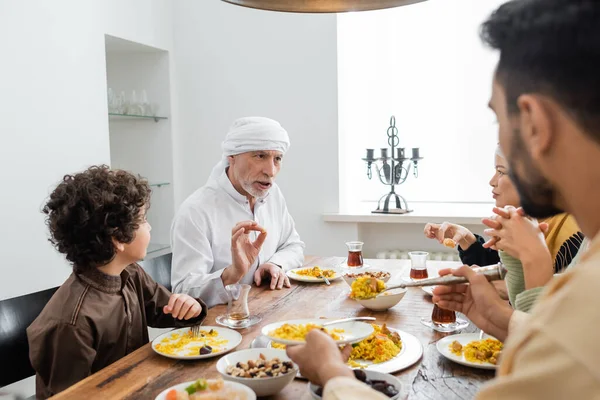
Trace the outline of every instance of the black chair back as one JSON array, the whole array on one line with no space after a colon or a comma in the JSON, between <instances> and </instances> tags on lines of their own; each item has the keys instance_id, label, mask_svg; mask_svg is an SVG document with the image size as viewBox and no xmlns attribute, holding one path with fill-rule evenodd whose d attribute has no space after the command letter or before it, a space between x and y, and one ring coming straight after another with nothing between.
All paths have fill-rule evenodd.
<instances>
[{"instance_id":1,"label":"black chair back","mask_svg":"<svg viewBox=\"0 0 600 400\"><path fill-rule=\"evenodd\" d=\"M26 331L27 327L36 319L58 288L56 287L42 291L0 301L0 360L0 387L22 380L35 374L29 359L29 349Z\"/></svg>"},{"instance_id":2,"label":"black chair back","mask_svg":"<svg viewBox=\"0 0 600 400\"><path fill-rule=\"evenodd\" d=\"M173 254L169 253L155 258L144 260L137 263L155 280L155 281L165 287L171 292L171 267L172 255Z\"/></svg>"}]
</instances>

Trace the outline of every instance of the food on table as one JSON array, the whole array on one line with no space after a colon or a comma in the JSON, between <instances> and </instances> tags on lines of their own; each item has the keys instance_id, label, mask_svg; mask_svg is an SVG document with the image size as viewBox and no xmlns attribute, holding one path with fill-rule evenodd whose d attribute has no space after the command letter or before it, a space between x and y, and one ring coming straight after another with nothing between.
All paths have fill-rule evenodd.
<instances>
[{"instance_id":1,"label":"food on table","mask_svg":"<svg viewBox=\"0 0 600 400\"><path fill-rule=\"evenodd\" d=\"M385 290L385 283L381 280L366 276L358 278L352 283L350 297L354 299L360 299L358 300L374 298L380 293Z\"/></svg>"},{"instance_id":2,"label":"food on table","mask_svg":"<svg viewBox=\"0 0 600 400\"><path fill-rule=\"evenodd\" d=\"M168 392L166 396L166 400L247 400L247 395L243 392L227 387L222 379L213 380L199 379L183 390L179 390L173 389Z\"/></svg>"},{"instance_id":3,"label":"food on table","mask_svg":"<svg viewBox=\"0 0 600 400\"><path fill-rule=\"evenodd\" d=\"M316 329L320 329L331 336L335 340L340 340L341 338L340 334L345 332L340 328L329 330L318 325L310 323L306 324L291 324L285 323L269 333L269 336L282 339L297 341L304 341L307 333L311 330Z\"/></svg>"},{"instance_id":4,"label":"food on table","mask_svg":"<svg viewBox=\"0 0 600 400\"><path fill-rule=\"evenodd\" d=\"M326 269L322 270L319 266L313 266L315 267L302 269L300 270L294 271L295 274L303 276L307 276L317 278L335 278L335 271L331 269Z\"/></svg>"},{"instance_id":5,"label":"food on table","mask_svg":"<svg viewBox=\"0 0 600 400\"><path fill-rule=\"evenodd\" d=\"M445 238L443 241L443 245L450 248L455 248L456 244L456 243L453 239L449 238Z\"/></svg>"},{"instance_id":6,"label":"food on table","mask_svg":"<svg viewBox=\"0 0 600 400\"><path fill-rule=\"evenodd\" d=\"M294 367L292 361L282 361L276 357L270 360L266 360L266 357L261 353L258 360L249 360L246 362L239 362L235 365L227 366L226 373L234 377L254 379L252 378L268 378L281 376L293 371Z\"/></svg>"},{"instance_id":7,"label":"food on table","mask_svg":"<svg viewBox=\"0 0 600 400\"><path fill-rule=\"evenodd\" d=\"M364 277L369 277L381 280L386 279L390 277L390 273L385 271L371 271L369 272L355 273L351 273L344 275L347 277L352 279Z\"/></svg>"},{"instance_id":8,"label":"food on table","mask_svg":"<svg viewBox=\"0 0 600 400\"><path fill-rule=\"evenodd\" d=\"M450 348L451 352L458 356L462 355L463 346L457 341L456 340L451 343Z\"/></svg>"},{"instance_id":9,"label":"food on table","mask_svg":"<svg viewBox=\"0 0 600 400\"><path fill-rule=\"evenodd\" d=\"M361 370L354 370L355 378L368 385L373 389L380 392L390 398L397 396L399 392L397 388L393 385L383 380L369 380L367 377L365 372ZM316 391L317 395L322 397L323 393L323 390L320 386Z\"/></svg>"},{"instance_id":10,"label":"food on table","mask_svg":"<svg viewBox=\"0 0 600 400\"><path fill-rule=\"evenodd\" d=\"M384 323L382 326L375 324L371 324L375 331L367 338L359 342L352 345L352 351L349 358L348 363L351 367L360 368L367 367L356 360L370 361L374 363L380 363L388 361L397 356L400 352L402 348L402 342L400 336L397 332L390 331Z\"/></svg>"},{"instance_id":11,"label":"food on table","mask_svg":"<svg viewBox=\"0 0 600 400\"><path fill-rule=\"evenodd\" d=\"M496 339L488 338L483 340L473 341L463 346L458 341L453 341L449 346L451 352L458 356L464 353L465 360L476 363L488 363L496 365L503 349L503 343Z\"/></svg>"},{"instance_id":12,"label":"food on table","mask_svg":"<svg viewBox=\"0 0 600 400\"><path fill-rule=\"evenodd\" d=\"M169 355L190 356L204 355L212 353L220 352L228 342L228 340L221 338L216 330L212 329L208 330L200 330L200 336L194 337L191 331L183 333L174 333L161 340L155 347L158 352Z\"/></svg>"}]
</instances>

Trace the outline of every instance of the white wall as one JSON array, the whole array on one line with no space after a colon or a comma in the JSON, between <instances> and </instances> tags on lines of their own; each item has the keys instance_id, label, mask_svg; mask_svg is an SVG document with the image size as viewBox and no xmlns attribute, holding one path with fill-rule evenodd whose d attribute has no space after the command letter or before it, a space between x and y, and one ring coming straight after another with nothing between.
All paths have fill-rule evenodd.
<instances>
[{"instance_id":1,"label":"white wall","mask_svg":"<svg viewBox=\"0 0 600 400\"><path fill-rule=\"evenodd\" d=\"M0 2L0 47L3 53L0 68L0 134L2 138L0 149L0 222L0 247L3 257L0 267L0 300L60 284L70 272L69 266L46 240L46 230L40 209L50 190L65 173L80 170L93 163L110 163L106 92L106 75L104 35L109 34L169 50L172 46L171 2L166 0L131 0L127 2L116 0L74 0L36 1L4 0Z\"/></svg>"},{"instance_id":2,"label":"white wall","mask_svg":"<svg viewBox=\"0 0 600 400\"><path fill-rule=\"evenodd\" d=\"M59 285L70 274L70 267L48 242L41 208L49 192L65 173L81 170L91 164L110 162L106 91L105 33L167 50L172 48L171 2L167 0L101 0L27 0L1 0L0 5L0 47L2 54L0 65L0 188L0 249L2 256L0 267L0 300ZM3 389L29 397L35 390L31 377Z\"/></svg>"},{"instance_id":3,"label":"white wall","mask_svg":"<svg viewBox=\"0 0 600 400\"><path fill-rule=\"evenodd\" d=\"M356 227L328 224L321 221L322 212L338 210L338 195L336 15L298 15L260 11L230 5L220 1L182 0L174 3L174 64L178 97L174 117L180 125L175 145L175 171L178 187L177 204L205 182L211 169L221 156L220 144L233 120L241 116L258 115L276 119L289 131L292 144L277 180L284 194L301 236L307 245L307 253L324 255L343 254L345 241L356 236Z\"/></svg>"}]
</instances>

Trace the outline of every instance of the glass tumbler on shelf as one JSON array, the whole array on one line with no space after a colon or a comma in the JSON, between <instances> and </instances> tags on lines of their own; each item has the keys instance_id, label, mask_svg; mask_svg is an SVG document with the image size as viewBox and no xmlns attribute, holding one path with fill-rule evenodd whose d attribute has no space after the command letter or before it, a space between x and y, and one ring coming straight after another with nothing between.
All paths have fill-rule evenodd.
<instances>
[{"instance_id":1,"label":"glass tumbler on shelf","mask_svg":"<svg viewBox=\"0 0 600 400\"><path fill-rule=\"evenodd\" d=\"M132 115L141 115L139 104L137 97L136 91L132 89L132 93L129 102L128 107L127 114Z\"/></svg>"},{"instance_id":2,"label":"glass tumbler on shelf","mask_svg":"<svg viewBox=\"0 0 600 400\"><path fill-rule=\"evenodd\" d=\"M142 90L141 94L140 103L139 108L140 106L141 115L146 116L153 116L152 114L151 106L148 100L148 98L146 90Z\"/></svg>"},{"instance_id":3,"label":"glass tumbler on shelf","mask_svg":"<svg viewBox=\"0 0 600 400\"><path fill-rule=\"evenodd\" d=\"M125 92L123 91L122 90L116 100L115 108L115 112L118 114L127 114L128 108L127 100L126 99Z\"/></svg>"},{"instance_id":4,"label":"glass tumbler on shelf","mask_svg":"<svg viewBox=\"0 0 600 400\"><path fill-rule=\"evenodd\" d=\"M263 319L258 316L254 316L250 314L248 303L248 295L252 286L246 284L230 284L225 287L228 295L227 313L220 315L215 319L217 323L224 326L235 329L240 329L249 327L258 323Z\"/></svg>"},{"instance_id":5,"label":"glass tumbler on shelf","mask_svg":"<svg viewBox=\"0 0 600 400\"><path fill-rule=\"evenodd\" d=\"M116 108L115 106L116 102L116 98L112 89L108 88L107 92L107 96L108 112L110 113L114 113L116 112Z\"/></svg>"}]
</instances>

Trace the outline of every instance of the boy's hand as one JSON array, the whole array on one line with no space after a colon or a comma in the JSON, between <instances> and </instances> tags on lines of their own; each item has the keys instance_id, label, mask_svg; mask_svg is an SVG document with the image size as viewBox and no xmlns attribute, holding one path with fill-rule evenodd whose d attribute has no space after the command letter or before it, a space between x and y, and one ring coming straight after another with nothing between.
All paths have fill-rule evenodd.
<instances>
[{"instance_id":1,"label":"boy's hand","mask_svg":"<svg viewBox=\"0 0 600 400\"><path fill-rule=\"evenodd\" d=\"M175 318L181 320L185 319L186 320L197 317L202 313L202 305L196 300L190 296L185 294L172 294L167 305L163 307L163 312L166 314L171 314Z\"/></svg>"}]
</instances>

